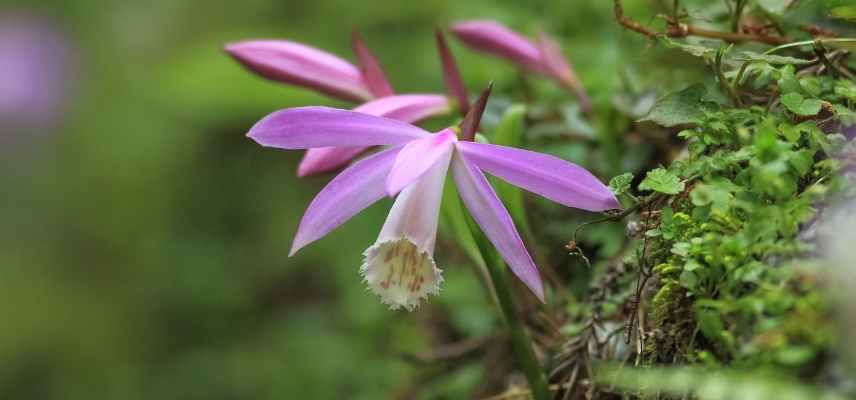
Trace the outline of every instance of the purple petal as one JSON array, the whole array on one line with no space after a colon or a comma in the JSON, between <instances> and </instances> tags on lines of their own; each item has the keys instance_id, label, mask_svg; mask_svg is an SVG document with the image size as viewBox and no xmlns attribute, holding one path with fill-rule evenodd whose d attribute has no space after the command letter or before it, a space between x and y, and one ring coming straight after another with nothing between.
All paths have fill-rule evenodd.
<instances>
[{"instance_id":1,"label":"purple petal","mask_svg":"<svg viewBox=\"0 0 856 400\"><path fill-rule=\"evenodd\" d=\"M333 179L312 201L302 219L290 251L290 256L306 245L324 236L370 205L385 196L384 182L401 148L401 147L386 150L356 162Z\"/></svg>"},{"instance_id":2,"label":"purple petal","mask_svg":"<svg viewBox=\"0 0 856 400\"><path fill-rule=\"evenodd\" d=\"M495 145L461 141L456 143L457 150L470 162L480 169L488 172L510 183L567 206L592 211L601 211L620 208L620 205L612 192L594 176L583 168L559 158L530 151Z\"/></svg>"},{"instance_id":3,"label":"purple petal","mask_svg":"<svg viewBox=\"0 0 856 400\"><path fill-rule=\"evenodd\" d=\"M273 40L255 40L233 43L225 46L225 51L248 69L268 79L309 88L334 97L351 101L365 101L374 97L358 69L350 63L332 54L301 44L289 41Z\"/></svg>"},{"instance_id":4,"label":"purple petal","mask_svg":"<svg viewBox=\"0 0 856 400\"><path fill-rule=\"evenodd\" d=\"M574 79L572 71L557 42L542 32L538 36L536 44L543 60L543 64L547 71L552 77L560 82L566 83Z\"/></svg>"},{"instance_id":5,"label":"purple petal","mask_svg":"<svg viewBox=\"0 0 856 400\"><path fill-rule=\"evenodd\" d=\"M264 146L286 149L302 149L322 147L349 147L404 144L412 140L425 137L428 132L407 123L357 112L325 107L300 107L281 110L268 115L253 126L247 136Z\"/></svg>"},{"instance_id":6,"label":"purple petal","mask_svg":"<svg viewBox=\"0 0 856 400\"><path fill-rule=\"evenodd\" d=\"M363 104L353 109L353 111L397 120L409 123L414 123L427 118L447 113L450 111L450 106L449 101L445 96L430 94L410 94L406 95L397 95L380 98Z\"/></svg>"},{"instance_id":7,"label":"purple petal","mask_svg":"<svg viewBox=\"0 0 856 400\"><path fill-rule=\"evenodd\" d=\"M409 123L414 123L432 116L448 113L450 106L448 99L444 96L427 94L415 94L411 95L396 95L373 100L357 107L353 111L397 120ZM298 176L300 177L332 171L344 166L356 156L364 151L368 147L322 147L324 148L309 149L298 167Z\"/></svg>"},{"instance_id":8,"label":"purple petal","mask_svg":"<svg viewBox=\"0 0 856 400\"><path fill-rule=\"evenodd\" d=\"M333 171L349 163L355 157L370 147L322 147L307 150L303 158L298 167L297 176L301 177Z\"/></svg>"},{"instance_id":9,"label":"purple petal","mask_svg":"<svg viewBox=\"0 0 856 400\"><path fill-rule=\"evenodd\" d=\"M404 188L411 184L437 163L443 161L448 162L456 137L455 133L450 128L430 137L408 143L398 155L386 182L386 191L389 196L394 196Z\"/></svg>"},{"instance_id":10,"label":"purple petal","mask_svg":"<svg viewBox=\"0 0 856 400\"><path fill-rule=\"evenodd\" d=\"M531 257L525 247L517 231L507 210L497 197L493 189L488 183L484 175L464 158L461 154L456 152L453 158L452 171L460 195L467 208L484 233L506 261L513 272L543 303L544 301L543 284L539 273Z\"/></svg>"},{"instance_id":11,"label":"purple petal","mask_svg":"<svg viewBox=\"0 0 856 400\"><path fill-rule=\"evenodd\" d=\"M364 81L374 96L379 97L392 96L394 92L382 68L374 55L368 48L355 30L352 34L352 44L353 50L359 61L360 70Z\"/></svg>"},{"instance_id":12,"label":"purple petal","mask_svg":"<svg viewBox=\"0 0 856 400\"><path fill-rule=\"evenodd\" d=\"M538 72L545 72L541 60L541 54L538 48L532 42L497 22L488 20L472 20L459 22L452 25L451 30L464 44L474 50L484 52L510 61L527 70Z\"/></svg>"}]
</instances>

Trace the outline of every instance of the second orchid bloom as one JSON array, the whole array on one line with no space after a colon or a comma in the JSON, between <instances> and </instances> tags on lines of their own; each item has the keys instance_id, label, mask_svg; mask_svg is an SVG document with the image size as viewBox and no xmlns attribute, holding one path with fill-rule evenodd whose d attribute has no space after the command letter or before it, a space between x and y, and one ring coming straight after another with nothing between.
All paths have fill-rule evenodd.
<instances>
[{"instance_id":1,"label":"second orchid bloom","mask_svg":"<svg viewBox=\"0 0 856 400\"><path fill-rule=\"evenodd\" d=\"M459 193L467 209L517 277L540 299L544 299L543 285L538 271L507 211L488 182L484 172L566 206L592 211L602 211L621 207L612 192L594 176L581 167L555 157L525 150L461 140L450 127L433 135L418 127L401 121L350 111L324 107L301 107L277 111L258 122L247 135L263 146L285 149L309 149L335 146L346 147L387 146L383 150L356 162L335 177L311 202L301 222L292 246L291 254L325 235L370 205L388 195L396 199L377 240L365 253L360 271L371 290L392 308L414 309L427 295L438 292L442 277L433 257L441 201L446 174L450 169Z\"/></svg>"}]
</instances>

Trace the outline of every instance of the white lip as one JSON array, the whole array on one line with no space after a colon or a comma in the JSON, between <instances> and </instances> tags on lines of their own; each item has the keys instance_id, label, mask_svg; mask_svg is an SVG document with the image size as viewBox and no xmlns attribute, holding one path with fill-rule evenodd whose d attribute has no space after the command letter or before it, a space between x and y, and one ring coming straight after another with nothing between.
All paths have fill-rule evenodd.
<instances>
[{"instance_id":1,"label":"white lip","mask_svg":"<svg viewBox=\"0 0 856 400\"><path fill-rule=\"evenodd\" d=\"M381 301L393 309L404 308L411 312L427 295L438 293L442 281L441 270L437 267L432 255L434 250L437 232L440 207L446 175L450 163L451 151L419 178L399 193L375 244L366 250L360 271L372 292L381 297Z\"/></svg>"},{"instance_id":2,"label":"white lip","mask_svg":"<svg viewBox=\"0 0 856 400\"><path fill-rule=\"evenodd\" d=\"M438 293L443 279L441 273L430 254L417 248L415 244L405 237L398 240L379 242L368 249L364 254L364 263L360 270L371 291L380 297L383 303L389 305L391 309L404 308L411 312L429 295Z\"/></svg>"}]
</instances>

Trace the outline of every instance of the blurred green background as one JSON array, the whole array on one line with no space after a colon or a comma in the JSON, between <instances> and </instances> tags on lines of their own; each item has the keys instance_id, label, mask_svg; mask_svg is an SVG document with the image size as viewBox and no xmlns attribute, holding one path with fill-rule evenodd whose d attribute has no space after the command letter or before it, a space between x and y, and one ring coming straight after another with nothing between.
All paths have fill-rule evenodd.
<instances>
[{"instance_id":1,"label":"blurred green background","mask_svg":"<svg viewBox=\"0 0 856 400\"><path fill-rule=\"evenodd\" d=\"M664 91L687 82L681 74L694 74L704 66L682 57L653 57L643 39L623 32L613 21L611 1L353 1L347 0L214 2L198 0L105 0L39 1L0 1L0 14L48 25L65 43L66 57L59 63L64 95L48 126L1 128L0 156L0 399L288 399L469 398L486 373L482 362L430 369L409 362L405 355L428 351L434 344L490 335L496 328L495 311L463 257L440 242L438 256L446 278L444 290L416 312L391 312L366 290L357 273L363 250L374 241L390 203L384 200L292 258L286 257L302 211L330 176L298 180L294 175L301 153L263 149L243 136L254 121L279 108L312 104L350 106L304 90L265 81L244 70L220 50L226 42L255 38L286 38L316 46L351 60L349 33L357 27L380 60L397 92L442 92L443 86L432 34L434 28L458 19L493 18L530 35L542 28L557 36L597 105L608 106L629 71L636 71L639 85ZM452 40L465 80L472 93L494 79L500 92L512 92L519 78L513 66L469 52ZM659 2L642 0L624 2L628 13L637 13ZM697 66L677 72L666 67L671 62Z\"/></svg>"}]
</instances>

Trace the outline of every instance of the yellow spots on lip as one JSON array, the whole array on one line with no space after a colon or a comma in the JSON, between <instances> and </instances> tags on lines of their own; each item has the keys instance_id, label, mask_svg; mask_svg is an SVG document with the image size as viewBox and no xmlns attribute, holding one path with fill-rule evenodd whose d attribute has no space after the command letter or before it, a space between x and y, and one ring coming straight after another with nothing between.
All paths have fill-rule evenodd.
<instances>
[{"instance_id":1,"label":"yellow spots on lip","mask_svg":"<svg viewBox=\"0 0 856 400\"><path fill-rule=\"evenodd\" d=\"M431 257L428 253L420 250L411 242L405 238L396 240L378 243L365 252L365 259L361 271L371 290L380 296L382 301L395 309L402 307L412 311L424 297L438 292L442 278Z\"/></svg>"}]
</instances>

